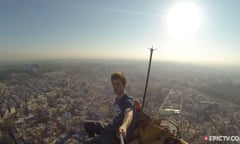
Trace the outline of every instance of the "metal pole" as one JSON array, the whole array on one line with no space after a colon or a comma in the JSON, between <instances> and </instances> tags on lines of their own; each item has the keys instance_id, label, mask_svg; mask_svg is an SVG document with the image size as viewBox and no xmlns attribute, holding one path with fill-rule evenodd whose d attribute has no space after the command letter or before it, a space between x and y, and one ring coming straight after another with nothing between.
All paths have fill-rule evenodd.
<instances>
[{"instance_id":1,"label":"metal pole","mask_svg":"<svg viewBox=\"0 0 240 144\"><path fill-rule=\"evenodd\" d=\"M150 48L150 56L148 68L147 76L145 86L144 94L142 104L142 111L144 106L147 90L149 77L151 67L152 55L154 49L152 48L154 47Z\"/></svg>"},{"instance_id":2,"label":"metal pole","mask_svg":"<svg viewBox=\"0 0 240 144\"><path fill-rule=\"evenodd\" d=\"M122 134L118 135L120 136L120 144L126 144L124 143L124 139L122 135Z\"/></svg>"}]
</instances>

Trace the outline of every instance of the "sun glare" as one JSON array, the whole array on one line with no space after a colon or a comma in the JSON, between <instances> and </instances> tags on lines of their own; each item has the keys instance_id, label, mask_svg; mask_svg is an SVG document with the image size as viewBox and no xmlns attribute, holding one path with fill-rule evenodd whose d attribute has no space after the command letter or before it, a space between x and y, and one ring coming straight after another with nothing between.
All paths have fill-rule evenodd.
<instances>
[{"instance_id":1,"label":"sun glare","mask_svg":"<svg viewBox=\"0 0 240 144\"><path fill-rule=\"evenodd\" d=\"M201 19L201 17L200 10L195 3L191 2L179 2L181 3L177 3L170 8L168 12L167 19L167 25L169 33L174 36L179 37L190 37L194 35L198 30L200 25Z\"/></svg>"}]
</instances>

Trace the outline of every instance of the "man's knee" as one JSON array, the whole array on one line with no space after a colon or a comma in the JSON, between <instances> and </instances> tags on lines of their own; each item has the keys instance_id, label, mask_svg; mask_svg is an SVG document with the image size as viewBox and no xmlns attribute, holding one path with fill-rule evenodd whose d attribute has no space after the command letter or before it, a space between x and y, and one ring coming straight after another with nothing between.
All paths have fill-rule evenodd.
<instances>
[{"instance_id":1,"label":"man's knee","mask_svg":"<svg viewBox=\"0 0 240 144\"><path fill-rule=\"evenodd\" d=\"M85 130L89 137L94 137L96 133L97 135L98 133L98 135L102 133L104 130L106 126L106 124L102 122L98 121L91 120L87 120L83 122L83 125Z\"/></svg>"}]
</instances>

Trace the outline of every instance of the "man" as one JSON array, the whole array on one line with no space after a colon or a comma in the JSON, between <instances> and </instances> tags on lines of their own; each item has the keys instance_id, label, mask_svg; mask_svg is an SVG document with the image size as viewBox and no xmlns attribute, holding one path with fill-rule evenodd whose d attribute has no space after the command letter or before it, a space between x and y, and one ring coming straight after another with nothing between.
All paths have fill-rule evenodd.
<instances>
[{"instance_id":1,"label":"man","mask_svg":"<svg viewBox=\"0 0 240 144\"><path fill-rule=\"evenodd\" d=\"M123 136L127 142L133 132L135 125L135 102L133 98L129 96L128 95L125 90L126 86L127 80L124 74L120 72L116 72L111 75L111 80L114 92L116 96L114 104L115 113L114 118L112 124L108 124L108 125L104 123L95 121L85 121L83 125L89 137L93 137L91 139L85 140L84 144L112 144L117 143L119 142L118 137L119 134Z\"/></svg>"}]
</instances>

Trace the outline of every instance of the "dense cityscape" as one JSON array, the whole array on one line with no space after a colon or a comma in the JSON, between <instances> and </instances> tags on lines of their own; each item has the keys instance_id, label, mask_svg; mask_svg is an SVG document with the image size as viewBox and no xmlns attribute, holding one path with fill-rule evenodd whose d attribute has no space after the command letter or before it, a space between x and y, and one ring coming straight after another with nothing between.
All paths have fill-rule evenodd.
<instances>
[{"instance_id":1,"label":"dense cityscape","mask_svg":"<svg viewBox=\"0 0 240 144\"><path fill-rule=\"evenodd\" d=\"M114 95L110 80L110 76L113 72L120 71L124 72L128 78L126 91L140 101L142 100L147 68L147 62L135 61L90 61L84 60L82 61L60 61L8 64L0 64L0 106L1 120L0 118L1 139L8 138L20 144L54 144L59 138L64 137L69 129L74 129L78 131L83 131L82 125L82 121L88 119L100 120L107 122L111 122L113 115L113 107ZM149 84L144 112L154 119L165 117L177 123L181 130L183 139L191 143L205 143L203 136L218 135L240 136L240 69L234 69L224 70L221 68L215 68L180 64L166 63L153 63ZM69 139L66 143L78 143L73 139ZM229 87L225 89L221 85L227 83ZM225 95L226 90L228 95Z\"/></svg>"}]
</instances>

